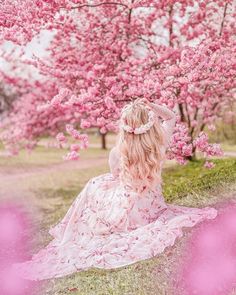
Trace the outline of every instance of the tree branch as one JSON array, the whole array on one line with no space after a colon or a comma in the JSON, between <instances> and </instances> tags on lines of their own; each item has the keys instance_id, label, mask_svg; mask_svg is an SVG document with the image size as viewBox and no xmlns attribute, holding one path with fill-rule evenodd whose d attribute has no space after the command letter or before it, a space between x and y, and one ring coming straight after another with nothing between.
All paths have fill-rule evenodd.
<instances>
[{"instance_id":1,"label":"tree branch","mask_svg":"<svg viewBox=\"0 0 236 295\"><path fill-rule=\"evenodd\" d=\"M186 120L183 109L183 106L180 102L178 105L180 113L181 118L181 122L186 122Z\"/></svg>"},{"instance_id":2,"label":"tree branch","mask_svg":"<svg viewBox=\"0 0 236 295\"><path fill-rule=\"evenodd\" d=\"M195 131L195 127L193 125L191 128L190 134L192 139L193 135L194 131ZM199 108L197 108L194 115L194 121L198 119L197 118Z\"/></svg>"},{"instance_id":3,"label":"tree branch","mask_svg":"<svg viewBox=\"0 0 236 295\"><path fill-rule=\"evenodd\" d=\"M200 128L200 132L203 131L204 127L205 129L206 124L204 123L203 123Z\"/></svg>"},{"instance_id":4,"label":"tree branch","mask_svg":"<svg viewBox=\"0 0 236 295\"><path fill-rule=\"evenodd\" d=\"M191 126L191 121L189 112L188 107L187 103L186 105L185 103L185 108L187 116L187 121L189 129Z\"/></svg>"},{"instance_id":5,"label":"tree branch","mask_svg":"<svg viewBox=\"0 0 236 295\"><path fill-rule=\"evenodd\" d=\"M173 31L173 18L172 20L173 14L173 5L170 6L169 14L169 18L171 22L169 28L169 46L172 47L173 47L172 37Z\"/></svg>"},{"instance_id":6,"label":"tree branch","mask_svg":"<svg viewBox=\"0 0 236 295\"><path fill-rule=\"evenodd\" d=\"M73 7L70 9L77 9L85 7L96 7L104 5L113 5L122 6L128 8L129 8L128 5L118 2L101 2L103 3L93 4L85 4Z\"/></svg>"},{"instance_id":7,"label":"tree branch","mask_svg":"<svg viewBox=\"0 0 236 295\"><path fill-rule=\"evenodd\" d=\"M228 3L226 3L224 7L223 17L222 20L220 28L219 36L221 36L223 31L225 19L228 5Z\"/></svg>"},{"instance_id":8,"label":"tree branch","mask_svg":"<svg viewBox=\"0 0 236 295\"><path fill-rule=\"evenodd\" d=\"M136 37L146 43L148 47L152 50L156 57L157 57L157 53L153 46L152 42L149 40L144 39L142 36L140 36Z\"/></svg>"}]
</instances>

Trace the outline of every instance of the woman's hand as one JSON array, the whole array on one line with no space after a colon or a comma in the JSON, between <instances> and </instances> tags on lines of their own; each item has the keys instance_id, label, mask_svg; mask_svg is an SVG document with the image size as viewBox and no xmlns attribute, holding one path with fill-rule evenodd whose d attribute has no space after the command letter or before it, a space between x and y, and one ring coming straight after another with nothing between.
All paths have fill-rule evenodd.
<instances>
[{"instance_id":1,"label":"woman's hand","mask_svg":"<svg viewBox=\"0 0 236 295\"><path fill-rule=\"evenodd\" d=\"M176 116L174 112L164 105L159 105L155 103L150 103L150 104L155 111L156 111L157 115L161 117L164 120L172 120L170 119L174 120Z\"/></svg>"}]
</instances>

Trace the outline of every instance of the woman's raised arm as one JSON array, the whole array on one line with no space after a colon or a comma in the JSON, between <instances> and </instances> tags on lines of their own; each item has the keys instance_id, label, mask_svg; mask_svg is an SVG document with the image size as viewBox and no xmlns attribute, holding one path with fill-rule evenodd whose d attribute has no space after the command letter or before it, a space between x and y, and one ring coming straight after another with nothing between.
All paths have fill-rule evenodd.
<instances>
[{"instance_id":1,"label":"woman's raised arm","mask_svg":"<svg viewBox=\"0 0 236 295\"><path fill-rule=\"evenodd\" d=\"M153 103L151 103L151 105L156 113L157 113L157 115L163 119L163 121L162 125L165 132L165 135L169 145L169 142L173 133L176 121L176 116L174 112L165 106L161 105L163 106Z\"/></svg>"}]
</instances>

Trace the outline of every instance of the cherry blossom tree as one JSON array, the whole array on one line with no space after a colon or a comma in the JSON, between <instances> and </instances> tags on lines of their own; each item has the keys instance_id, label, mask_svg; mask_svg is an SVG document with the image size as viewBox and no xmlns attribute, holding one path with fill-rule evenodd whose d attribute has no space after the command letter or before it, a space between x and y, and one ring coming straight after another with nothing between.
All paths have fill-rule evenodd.
<instances>
[{"instance_id":1,"label":"cherry blossom tree","mask_svg":"<svg viewBox=\"0 0 236 295\"><path fill-rule=\"evenodd\" d=\"M222 115L229 105L235 103L235 21L234 0L198 1L166 0L156 1L152 0L100 1L31 0L15 1L6 0L0 3L0 23L1 41L7 40L24 46L43 29L55 32L53 39L48 49L49 57L43 60L36 57L30 60L22 59L22 64L35 66L42 76L42 80L35 82L28 94L23 94L16 103L17 110L9 114L7 128L5 127L4 135L5 141L14 142L10 125L12 121L17 122L21 131L16 141L35 138L49 129L51 133L63 132L63 125L68 124L83 128L98 127L103 135L109 131L116 131L121 108L129 101L143 96L151 101L167 105L178 113L178 120L169 153L169 158L175 158L181 163L194 158L196 151L200 151L207 157L222 154L219 144L211 144L205 131L206 127L213 130L215 121ZM60 133L59 142L63 142L64 133ZM26 114L25 104L32 109ZM77 151L73 150L72 158L76 158ZM50 121L50 129L47 121L45 117ZM206 167L212 166L207 162Z\"/></svg>"}]
</instances>

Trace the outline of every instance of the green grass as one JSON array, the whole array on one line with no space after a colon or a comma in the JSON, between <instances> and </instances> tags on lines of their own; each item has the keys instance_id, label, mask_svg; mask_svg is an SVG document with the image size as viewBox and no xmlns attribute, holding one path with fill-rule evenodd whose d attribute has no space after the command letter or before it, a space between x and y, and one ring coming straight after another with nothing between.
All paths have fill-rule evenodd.
<instances>
[{"instance_id":1,"label":"green grass","mask_svg":"<svg viewBox=\"0 0 236 295\"><path fill-rule=\"evenodd\" d=\"M65 150L49 149L42 147L38 147L29 157L25 151L21 152L18 158L8 158L0 157L0 168L4 169L5 167L11 171L19 167L32 169L43 166L47 167L41 171L37 171L22 178L15 178L14 187L30 192L28 201L36 200L33 206L38 208L40 215L35 217L35 222L39 222L41 230L32 239L35 246L34 253L51 240L48 230L50 226L57 223L65 214L76 197L83 188L85 184L91 177L108 172L107 155L109 151L103 151L98 148L90 148L84 152L81 158L89 160L104 157L104 164L84 169L79 169L79 162L65 168L58 169L56 164L62 162L61 157L65 154ZM168 292L169 273L164 270L170 270L173 263L172 259L165 253L157 257L122 268L108 271L96 269L92 269L88 271L74 274L70 276L51 281L42 294L54 295L58 294L65 295L69 294L82 295L160 295L166 294L171 295L173 294ZM172 203L180 203L189 206L201 206L207 203L213 205L212 190L217 190L220 186L226 188L233 182L236 182L236 159L233 158L212 160L216 165L213 169L209 170L203 167L203 161L190 162L185 166L178 165L165 168L163 172L163 191L166 201ZM156 274L156 267L162 267L161 271ZM48 169L48 167L55 165L53 170ZM178 251L177 245L172 251Z\"/></svg>"},{"instance_id":2,"label":"green grass","mask_svg":"<svg viewBox=\"0 0 236 295\"><path fill-rule=\"evenodd\" d=\"M47 218L42 218L41 227L45 228L49 228L53 224L57 223L64 215L73 201L75 199L86 183L90 178L107 172L107 165L103 165L99 166L96 166L92 168L88 168L78 172L76 170L70 171L57 171L50 175L45 175L40 178L34 179L35 182L31 189L32 192L40 202L38 205L41 207L42 215L47 215Z\"/></svg>"},{"instance_id":3,"label":"green grass","mask_svg":"<svg viewBox=\"0 0 236 295\"><path fill-rule=\"evenodd\" d=\"M176 166L172 168L168 168L164 170L163 177L164 184L163 187L163 192L165 197L167 201L173 201L177 199L182 198L190 194L198 194L204 191L212 189L216 186L224 183L228 183L236 180L236 159L216 159L211 161L215 162L215 167L211 169L207 169L203 167L203 161L201 160L195 162L191 162L184 166Z\"/></svg>"},{"instance_id":4,"label":"green grass","mask_svg":"<svg viewBox=\"0 0 236 295\"><path fill-rule=\"evenodd\" d=\"M78 288L72 293L78 295L155 295L164 295L165 294L172 295L175 293L167 293L169 276L168 273L173 263L172 258L164 254L154 258L136 263L126 267L109 271L97 269L93 269L56 280L53 285L48 285L49 294L72 294L69 289ZM184 200L187 195L193 196L190 203L194 205L194 200L197 195L201 196L200 204L204 203L204 197L209 203L211 196L210 191L217 188L220 185L227 185L236 181L236 159L221 159L213 161L216 165L213 169L209 170L203 167L203 161L189 163L185 166L177 166L165 169L163 174L164 182L163 186L165 198L170 202L177 202L181 199ZM68 188L62 188L44 191L45 198L52 199L61 196L61 200L69 206L57 206L57 210L50 212L54 217L54 221L65 213L78 191L83 188L83 182L85 182L90 172L92 177L96 172L101 172L101 166L100 171L92 169L87 169L86 176L80 180L80 186L72 185ZM156 271L159 267L163 268L156 276ZM174 251L179 251L177 246ZM185 200L182 205L186 205ZM167 273L164 272L167 268Z\"/></svg>"},{"instance_id":5,"label":"green grass","mask_svg":"<svg viewBox=\"0 0 236 295\"><path fill-rule=\"evenodd\" d=\"M172 202L176 200L184 197L190 194L194 194L209 190L221 184L228 183L236 181L236 159L226 158L228 159L219 159L211 160L215 163L215 167L211 169L207 169L203 167L204 162L200 160L193 162L189 162L187 165L183 166L178 165L164 169L163 174L163 193L165 198L168 202ZM43 192L51 198L58 196L65 200L69 200L75 196L83 187L88 180L92 177L107 172L108 166L100 167L85 169L83 171L78 177L74 176L74 179L67 187L51 188L44 189ZM72 181L72 176L70 178Z\"/></svg>"},{"instance_id":6,"label":"green grass","mask_svg":"<svg viewBox=\"0 0 236 295\"><path fill-rule=\"evenodd\" d=\"M235 122L230 123L232 124L227 124L224 122L220 120L217 121L215 125L216 126L216 130L214 131L212 131L206 128L206 130L209 136L210 141L213 142L224 143L234 145L235 148L236 142L236 129Z\"/></svg>"},{"instance_id":7,"label":"green grass","mask_svg":"<svg viewBox=\"0 0 236 295\"><path fill-rule=\"evenodd\" d=\"M186 196L190 196L190 206L199 206L210 190L215 189L221 185L225 185L232 182L236 181L236 159L218 159L213 161L216 165L214 168L209 170L203 167L203 161L190 162L185 166L176 166L164 169L163 176L163 192L165 199L168 203L177 202L184 200ZM42 205L42 214L48 217L42 219L41 227L48 229L50 225L55 224L62 218L75 198L83 188L86 182L92 177L104 173L108 171L108 165L104 165L91 168L83 169L78 175L76 171L56 171L50 176L46 175L45 174L35 190L35 185L32 191L37 197Z\"/></svg>"}]
</instances>

